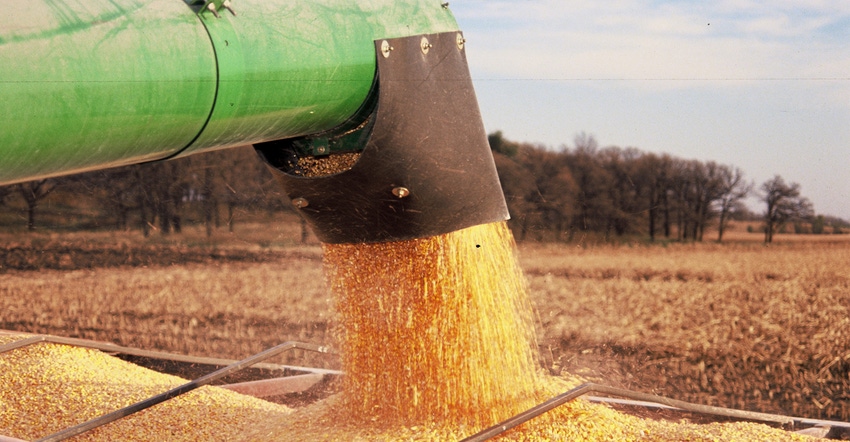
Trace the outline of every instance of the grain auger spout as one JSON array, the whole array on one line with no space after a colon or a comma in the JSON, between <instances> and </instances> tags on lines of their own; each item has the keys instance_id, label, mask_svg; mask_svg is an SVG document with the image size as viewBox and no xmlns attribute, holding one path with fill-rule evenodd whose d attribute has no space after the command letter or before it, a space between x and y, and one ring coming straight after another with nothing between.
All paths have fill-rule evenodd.
<instances>
[{"instance_id":1,"label":"grain auger spout","mask_svg":"<svg viewBox=\"0 0 850 442\"><path fill-rule=\"evenodd\" d=\"M292 2L284 0L140 0L74 2L35 0L5 5L0 35L0 185L131 164L166 160L206 151L253 144L277 170L289 194L324 242L369 242L427 236L508 217L465 62L465 42L447 3L437 0L392 1L318 0ZM360 157L349 170L324 177L306 176L306 162L321 168L340 158Z\"/></svg>"},{"instance_id":2,"label":"grain auger spout","mask_svg":"<svg viewBox=\"0 0 850 442\"><path fill-rule=\"evenodd\" d=\"M321 241L328 243L381 242L435 236L475 225L506 220L508 214L473 89L464 51L465 39L459 31L374 41L378 72L369 98L353 119L330 131L303 137L258 144L254 146L269 163L294 204L308 221Z\"/></svg>"}]
</instances>

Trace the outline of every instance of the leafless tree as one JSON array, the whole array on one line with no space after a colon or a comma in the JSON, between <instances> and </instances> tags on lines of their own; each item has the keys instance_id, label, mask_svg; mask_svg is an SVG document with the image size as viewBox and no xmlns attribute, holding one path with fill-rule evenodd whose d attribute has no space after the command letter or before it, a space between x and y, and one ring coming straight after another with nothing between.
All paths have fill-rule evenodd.
<instances>
[{"instance_id":1,"label":"leafless tree","mask_svg":"<svg viewBox=\"0 0 850 442\"><path fill-rule=\"evenodd\" d=\"M771 243L775 232L783 223L795 218L804 218L812 216L813 210L811 202L806 198L801 196L800 185L796 183L786 184L780 175L776 175L761 185L762 201L766 203L766 210L764 214L765 226L765 243Z\"/></svg>"},{"instance_id":2,"label":"leafless tree","mask_svg":"<svg viewBox=\"0 0 850 442\"><path fill-rule=\"evenodd\" d=\"M16 183L15 187L26 203L28 216L27 219L27 229L32 232L35 228L35 211L40 202L55 189L57 185L57 181L53 179L44 179L17 184Z\"/></svg>"},{"instance_id":3,"label":"leafless tree","mask_svg":"<svg viewBox=\"0 0 850 442\"><path fill-rule=\"evenodd\" d=\"M1 187L0 188L0 206L1 206L5 205L6 199L7 197L15 191L15 186L3 186Z\"/></svg>"},{"instance_id":4,"label":"leafless tree","mask_svg":"<svg viewBox=\"0 0 850 442\"><path fill-rule=\"evenodd\" d=\"M660 155L649 153L641 156L636 162L637 176L636 180L640 185L643 202L646 208L648 233L651 241L655 241L660 225L666 238L670 237L671 232L670 225L670 215L669 192L673 167L673 158L666 154Z\"/></svg>"},{"instance_id":5,"label":"leafless tree","mask_svg":"<svg viewBox=\"0 0 850 442\"><path fill-rule=\"evenodd\" d=\"M723 235L728 224L732 212L740 205L741 201L749 195L753 188L753 184L744 180L744 174L742 170L736 167L730 166L724 166L719 170L720 178L720 188L721 192L720 197L717 201L718 218L718 242L722 242Z\"/></svg>"}]
</instances>

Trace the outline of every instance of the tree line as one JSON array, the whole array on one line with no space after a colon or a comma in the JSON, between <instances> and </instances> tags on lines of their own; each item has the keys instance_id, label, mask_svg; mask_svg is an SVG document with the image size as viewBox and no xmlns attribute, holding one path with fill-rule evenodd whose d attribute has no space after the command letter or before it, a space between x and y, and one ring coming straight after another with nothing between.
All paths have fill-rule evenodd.
<instances>
[{"instance_id":1,"label":"tree line","mask_svg":"<svg viewBox=\"0 0 850 442\"><path fill-rule=\"evenodd\" d=\"M531 238L574 242L578 237L593 234L608 240L628 236L646 236L651 242L661 238L683 241L704 241L707 228L712 227L717 231L716 240L721 242L732 218L764 221L765 242L771 242L775 233L787 223L813 220L814 211L811 202L802 196L799 184L786 182L778 175L756 188L740 168L711 161L686 160L669 155L641 151L635 148L600 147L594 137L583 133L576 136L573 148L562 147L558 152L542 146L510 141L497 131L488 137L512 218L510 225L519 241ZM756 194L766 207L763 215L753 214L745 204L746 197ZM843 220L823 216L815 218L822 224L831 223L835 229L848 225Z\"/></svg>"},{"instance_id":2,"label":"tree line","mask_svg":"<svg viewBox=\"0 0 850 442\"><path fill-rule=\"evenodd\" d=\"M756 189L739 168L710 161L685 160L666 154L647 153L634 148L600 147L594 137L582 133L575 137L574 147L555 150L542 146L508 140L498 131L488 136L512 219L508 222L518 240L580 241L590 238L609 240L626 237L646 237L650 240L704 241L707 229L713 228L721 242L731 219L763 220L766 243L784 224L806 220L817 234L831 224L834 232L849 226L844 220L814 215L812 205L801 193L800 184L786 182L778 175ZM203 223L209 236L215 228L226 226L231 232L238 213L292 210L278 184L249 146L200 154L169 161L130 166L0 187L0 205L23 208L30 231L35 228L39 205L54 192L62 192L64 204L89 209L88 228L141 229L145 235L179 233L185 222ZM755 192L766 206L762 215L749 212L743 201Z\"/></svg>"},{"instance_id":3,"label":"tree line","mask_svg":"<svg viewBox=\"0 0 850 442\"><path fill-rule=\"evenodd\" d=\"M83 211L89 215L82 228L112 228L120 230L139 229L147 236L155 231L164 235L180 233L186 221L204 224L208 236L215 228L224 227L231 231L237 218L236 212L272 212L287 209L282 191L272 176L256 156L251 146L211 152L168 161L113 168L59 178L53 178L0 187L0 205L22 205L26 214L28 231L36 228L37 208L54 192L62 192L62 203L69 218Z\"/></svg>"}]
</instances>

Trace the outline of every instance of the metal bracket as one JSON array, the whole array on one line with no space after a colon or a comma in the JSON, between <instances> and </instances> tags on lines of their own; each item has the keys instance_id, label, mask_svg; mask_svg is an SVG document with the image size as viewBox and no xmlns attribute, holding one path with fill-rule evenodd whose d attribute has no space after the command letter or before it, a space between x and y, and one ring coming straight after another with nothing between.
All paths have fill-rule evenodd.
<instances>
[{"instance_id":1,"label":"metal bracket","mask_svg":"<svg viewBox=\"0 0 850 442\"><path fill-rule=\"evenodd\" d=\"M293 157L306 154L315 155L316 137L276 141L254 146L272 167L291 200L300 202L299 210L322 242L335 243L385 242L433 236L480 224L505 220L509 216L473 88L466 60L462 34L450 32L375 41L375 49L378 71L376 112L368 118L369 126L350 134L366 146L356 164L348 170L328 176L309 178L292 173Z\"/></svg>"},{"instance_id":2,"label":"metal bracket","mask_svg":"<svg viewBox=\"0 0 850 442\"><path fill-rule=\"evenodd\" d=\"M237 15L233 8L230 0L207 0L201 9L198 13L200 14L204 12L204 11L212 13L217 19L221 17L219 13L222 9L228 10L233 16Z\"/></svg>"}]
</instances>

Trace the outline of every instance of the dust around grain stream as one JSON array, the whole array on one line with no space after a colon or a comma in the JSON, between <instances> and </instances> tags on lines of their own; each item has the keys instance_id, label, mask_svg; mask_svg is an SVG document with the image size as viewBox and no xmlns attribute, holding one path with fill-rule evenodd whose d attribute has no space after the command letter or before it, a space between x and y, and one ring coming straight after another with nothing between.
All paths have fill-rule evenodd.
<instances>
[{"instance_id":1,"label":"dust around grain stream","mask_svg":"<svg viewBox=\"0 0 850 442\"><path fill-rule=\"evenodd\" d=\"M504 223L495 223L425 239L384 244L325 246L326 269L336 300L342 336L343 366L347 373L342 394L283 416L277 408L259 422L217 419L218 408L233 408L240 399L222 400L192 416L202 420L196 430L214 432L235 431L234 440L454 440L526 409L580 382L575 378L558 379L538 373L527 288L514 256L512 237ZM635 418L579 399L508 433L507 440L804 440L799 436L752 424L715 424L704 426L663 423ZM65 386L76 389L68 403L56 402L49 382L77 369L79 363L104 356L87 351L71 354L76 363L56 366L55 371L38 379L29 404L38 415L50 415L45 408L91 407L90 385L105 374L73 377ZM37 360L45 361L43 351L59 351L48 343L17 350L1 357L21 359L33 352ZM141 429L127 428L120 431L124 440L137 433L144 440L157 439L150 432L174 430L151 423ZM146 376L134 375L129 388L147 392ZM150 409L155 421L173 419L166 409ZM110 360L98 360L94 365L104 364L107 374L116 370ZM18 435L17 430L3 428L1 434ZM26 409L14 417L19 426Z\"/></svg>"}]
</instances>

